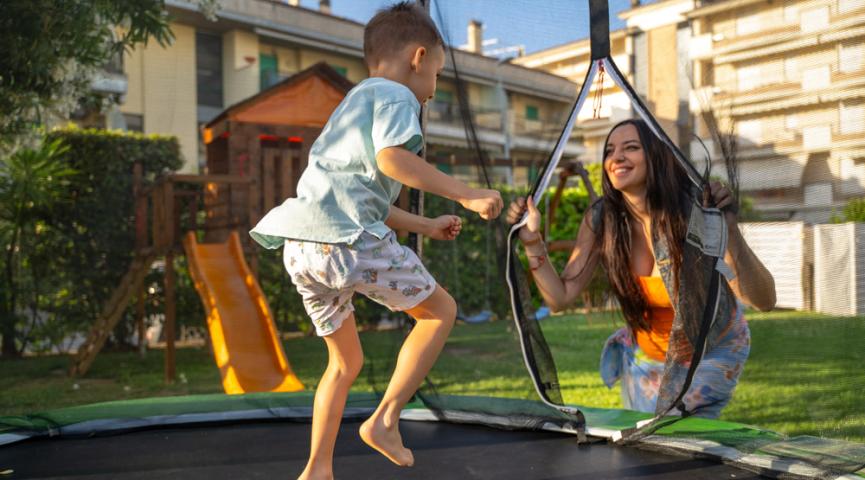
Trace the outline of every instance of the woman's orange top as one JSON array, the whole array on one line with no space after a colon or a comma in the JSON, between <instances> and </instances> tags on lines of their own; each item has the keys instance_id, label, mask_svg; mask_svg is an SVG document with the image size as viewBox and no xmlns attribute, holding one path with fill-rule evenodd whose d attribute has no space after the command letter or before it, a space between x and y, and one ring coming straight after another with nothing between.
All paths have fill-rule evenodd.
<instances>
[{"instance_id":1,"label":"woman's orange top","mask_svg":"<svg viewBox=\"0 0 865 480\"><path fill-rule=\"evenodd\" d=\"M650 277L638 276L638 280L651 310L651 330L647 331L640 329L635 332L637 343L646 355L655 360L663 362L665 360L674 316L674 311L668 294L661 277L649 276Z\"/></svg>"}]
</instances>

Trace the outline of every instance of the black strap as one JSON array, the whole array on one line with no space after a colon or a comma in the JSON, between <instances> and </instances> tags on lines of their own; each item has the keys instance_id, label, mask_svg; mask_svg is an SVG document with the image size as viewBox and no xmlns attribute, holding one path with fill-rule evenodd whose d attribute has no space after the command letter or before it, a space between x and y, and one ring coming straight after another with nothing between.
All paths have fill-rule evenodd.
<instances>
[{"instance_id":1,"label":"black strap","mask_svg":"<svg viewBox=\"0 0 865 480\"><path fill-rule=\"evenodd\" d=\"M675 401L668 407L667 413L675 407L681 412L683 417L689 416L692 412L688 412L684 404L683 399L689 389L698 366L702 359L704 353L706 342L715 314L715 309L717 305L720 285L720 274L717 270L713 270L708 291L707 300L705 305L697 343L693 346L694 350L689 368L681 390ZM716 256L711 258L716 260Z\"/></svg>"},{"instance_id":2,"label":"black strap","mask_svg":"<svg viewBox=\"0 0 865 480\"><path fill-rule=\"evenodd\" d=\"M590 33L591 52L592 60L602 59L610 56L609 29L609 13L607 0L589 0L590 16L590 24L591 28Z\"/></svg>"}]
</instances>

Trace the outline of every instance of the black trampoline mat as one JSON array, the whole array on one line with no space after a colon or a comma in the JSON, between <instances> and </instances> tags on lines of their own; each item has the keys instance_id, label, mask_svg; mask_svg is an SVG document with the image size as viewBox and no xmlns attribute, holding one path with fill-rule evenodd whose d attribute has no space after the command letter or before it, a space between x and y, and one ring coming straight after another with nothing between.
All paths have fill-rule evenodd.
<instances>
[{"instance_id":1,"label":"black trampoline mat","mask_svg":"<svg viewBox=\"0 0 865 480\"><path fill-rule=\"evenodd\" d=\"M634 448L612 446L604 443L579 446L573 436L543 432L507 431L481 426L444 423L403 421L400 426L404 442L414 451L415 467L399 468L361 442L357 434L358 423L343 423L338 440L333 470L337 479L474 479L506 480L623 479L657 480L746 479L761 478L756 474L707 460L665 455ZM0 470L13 469L14 473L1 479L57 478L116 479L295 479L305 465L308 453L310 425L306 423L260 422L149 430L109 436L69 439L36 439L0 447Z\"/></svg>"}]
</instances>

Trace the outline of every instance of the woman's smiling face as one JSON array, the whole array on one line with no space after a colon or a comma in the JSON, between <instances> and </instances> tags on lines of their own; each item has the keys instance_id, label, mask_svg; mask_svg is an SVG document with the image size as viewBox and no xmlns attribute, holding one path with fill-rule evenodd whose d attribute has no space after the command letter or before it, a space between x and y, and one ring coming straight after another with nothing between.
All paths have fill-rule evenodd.
<instances>
[{"instance_id":1,"label":"woman's smiling face","mask_svg":"<svg viewBox=\"0 0 865 480\"><path fill-rule=\"evenodd\" d=\"M639 137L637 128L632 124L625 124L618 127L610 133L604 153L604 170L614 188L619 191L634 194L644 194L646 186L647 166L644 149Z\"/></svg>"}]
</instances>

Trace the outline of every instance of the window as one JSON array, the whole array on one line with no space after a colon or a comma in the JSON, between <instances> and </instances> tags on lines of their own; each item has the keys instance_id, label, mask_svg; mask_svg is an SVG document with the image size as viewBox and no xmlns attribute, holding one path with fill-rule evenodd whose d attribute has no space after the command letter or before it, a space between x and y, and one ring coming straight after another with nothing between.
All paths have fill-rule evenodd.
<instances>
[{"instance_id":1,"label":"window","mask_svg":"<svg viewBox=\"0 0 865 480\"><path fill-rule=\"evenodd\" d=\"M831 127L827 126L812 126L803 129L803 145L806 150L819 150L828 149L831 145Z\"/></svg>"},{"instance_id":2,"label":"window","mask_svg":"<svg viewBox=\"0 0 865 480\"><path fill-rule=\"evenodd\" d=\"M789 6L785 6L783 10L784 19L785 23L799 23L799 7L796 5L791 5Z\"/></svg>"},{"instance_id":3,"label":"window","mask_svg":"<svg viewBox=\"0 0 865 480\"><path fill-rule=\"evenodd\" d=\"M758 87L762 84L761 70L759 65L743 67L737 70L738 90L743 91L752 89Z\"/></svg>"},{"instance_id":4,"label":"window","mask_svg":"<svg viewBox=\"0 0 865 480\"><path fill-rule=\"evenodd\" d=\"M736 22L736 31L737 35L742 36L757 32L761 29L761 25L760 18L756 15L751 15L744 17L738 18Z\"/></svg>"},{"instance_id":5,"label":"window","mask_svg":"<svg viewBox=\"0 0 865 480\"><path fill-rule=\"evenodd\" d=\"M864 5L861 0L838 0L838 13L844 13L849 12L863 7Z\"/></svg>"},{"instance_id":6,"label":"window","mask_svg":"<svg viewBox=\"0 0 865 480\"><path fill-rule=\"evenodd\" d=\"M222 38L218 35L196 32L196 66L197 100L198 105L202 105L220 108L223 106L222 47Z\"/></svg>"},{"instance_id":7,"label":"window","mask_svg":"<svg viewBox=\"0 0 865 480\"><path fill-rule=\"evenodd\" d=\"M856 166L854 160L850 158L842 158L840 162L840 176L842 180L848 180L856 177Z\"/></svg>"},{"instance_id":8,"label":"window","mask_svg":"<svg viewBox=\"0 0 865 480\"><path fill-rule=\"evenodd\" d=\"M527 120L539 120L539 111L537 106L529 105L527 105L525 111L525 116Z\"/></svg>"},{"instance_id":9,"label":"window","mask_svg":"<svg viewBox=\"0 0 865 480\"><path fill-rule=\"evenodd\" d=\"M798 59L794 57L784 59L784 73L785 81L790 82L796 82L800 80L799 65Z\"/></svg>"},{"instance_id":10,"label":"window","mask_svg":"<svg viewBox=\"0 0 865 480\"><path fill-rule=\"evenodd\" d=\"M828 65L817 67L805 70L802 74L802 87L806 90L810 90L823 89L829 87L831 82L830 77L830 70Z\"/></svg>"},{"instance_id":11,"label":"window","mask_svg":"<svg viewBox=\"0 0 865 480\"><path fill-rule=\"evenodd\" d=\"M817 8L801 12L801 29L805 32L810 32L820 30L829 26L829 8L827 7Z\"/></svg>"},{"instance_id":12,"label":"window","mask_svg":"<svg viewBox=\"0 0 865 480\"><path fill-rule=\"evenodd\" d=\"M865 64L865 44L851 44L845 45L841 44L839 52L839 71L842 73L848 73L857 71L862 69Z\"/></svg>"},{"instance_id":13,"label":"window","mask_svg":"<svg viewBox=\"0 0 865 480\"><path fill-rule=\"evenodd\" d=\"M816 183L805 185L804 190L804 202L806 206L812 206L831 205L833 201L833 191L831 183Z\"/></svg>"},{"instance_id":14,"label":"window","mask_svg":"<svg viewBox=\"0 0 865 480\"><path fill-rule=\"evenodd\" d=\"M845 135L850 134L865 132L865 104L849 105L842 102L839 109L839 113L840 133Z\"/></svg>"},{"instance_id":15,"label":"window","mask_svg":"<svg viewBox=\"0 0 865 480\"><path fill-rule=\"evenodd\" d=\"M344 77L347 77L347 67L340 66L334 65L331 64L330 66L341 75Z\"/></svg>"},{"instance_id":16,"label":"window","mask_svg":"<svg viewBox=\"0 0 865 480\"><path fill-rule=\"evenodd\" d=\"M259 58L260 80L260 90L264 90L279 82L280 78L278 72L278 67L277 56L275 55L260 54Z\"/></svg>"},{"instance_id":17,"label":"window","mask_svg":"<svg viewBox=\"0 0 865 480\"><path fill-rule=\"evenodd\" d=\"M737 122L738 136L753 144L760 144L763 142L762 129L762 122L758 119L751 120L748 120Z\"/></svg>"},{"instance_id":18,"label":"window","mask_svg":"<svg viewBox=\"0 0 865 480\"><path fill-rule=\"evenodd\" d=\"M434 100L440 102L449 104L453 103L453 98L454 96L452 92L445 90L436 90L434 96Z\"/></svg>"},{"instance_id":19,"label":"window","mask_svg":"<svg viewBox=\"0 0 865 480\"><path fill-rule=\"evenodd\" d=\"M129 114L124 113L123 117L126 124L126 130L136 132L143 132L143 115Z\"/></svg>"}]
</instances>

